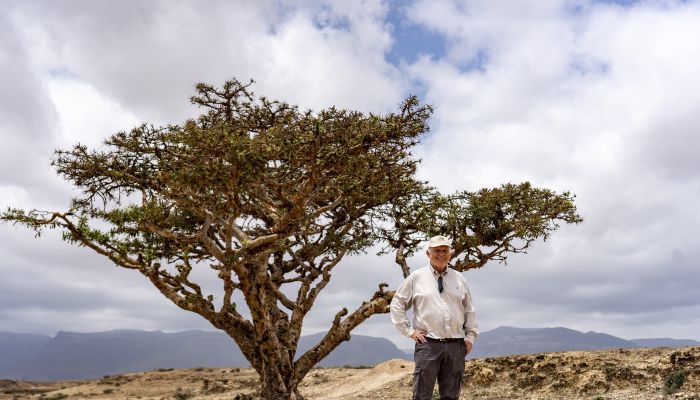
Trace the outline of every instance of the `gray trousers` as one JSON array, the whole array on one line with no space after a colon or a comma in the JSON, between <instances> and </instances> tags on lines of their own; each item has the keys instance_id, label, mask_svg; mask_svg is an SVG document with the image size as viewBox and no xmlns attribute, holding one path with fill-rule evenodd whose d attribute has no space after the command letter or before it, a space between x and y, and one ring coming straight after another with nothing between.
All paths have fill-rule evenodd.
<instances>
[{"instance_id":1,"label":"gray trousers","mask_svg":"<svg viewBox=\"0 0 700 400\"><path fill-rule=\"evenodd\" d=\"M464 359L466 355L466 346L463 340L443 342L429 339L424 343L416 343L414 352L415 370L413 376L413 400L432 400L433 389L437 378L440 400L458 400L464 373Z\"/></svg>"}]
</instances>

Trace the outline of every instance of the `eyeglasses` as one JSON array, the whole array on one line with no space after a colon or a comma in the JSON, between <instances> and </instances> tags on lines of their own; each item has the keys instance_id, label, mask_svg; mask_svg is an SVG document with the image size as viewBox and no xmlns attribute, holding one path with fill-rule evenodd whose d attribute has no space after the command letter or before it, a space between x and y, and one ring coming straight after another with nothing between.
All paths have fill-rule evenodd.
<instances>
[{"instance_id":1,"label":"eyeglasses","mask_svg":"<svg viewBox=\"0 0 700 400\"><path fill-rule=\"evenodd\" d=\"M441 274L438 279L438 289L440 293L442 293L444 288L443 287L443 277Z\"/></svg>"}]
</instances>

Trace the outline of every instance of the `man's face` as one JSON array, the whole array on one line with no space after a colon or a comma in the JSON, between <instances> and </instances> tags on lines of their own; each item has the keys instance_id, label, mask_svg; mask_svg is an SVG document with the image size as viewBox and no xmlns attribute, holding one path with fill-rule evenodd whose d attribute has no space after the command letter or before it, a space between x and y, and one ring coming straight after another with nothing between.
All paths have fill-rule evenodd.
<instances>
[{"instance_id":1,"label":"man's face","mask_svg":"<svg viewBox=\"0 0 700 400\"><path fill-rule=\"evenodd\" d=\"M452 254L452 249L448 246L439 246L437 247L433 247L428 249L426 253L428 256L433 267L438 270L441 271L445 269L449 262Z\"/></svg>"}]
</instances>

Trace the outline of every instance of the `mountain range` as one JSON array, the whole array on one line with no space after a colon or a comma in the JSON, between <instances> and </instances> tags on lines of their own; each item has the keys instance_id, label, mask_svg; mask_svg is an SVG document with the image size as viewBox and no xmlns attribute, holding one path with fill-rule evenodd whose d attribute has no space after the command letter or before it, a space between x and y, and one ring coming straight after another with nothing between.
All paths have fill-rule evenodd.
<instances>
[{"instance_id":1,"label":"mountain range","mask_svg":"<svg viewBox=\"0 0 700 400\"><path fill-rule=\"evenodd\" d=\"M585 333L563 327L547 328L519 328L504 326L484 332L478 337L477 342L468 358L479 358L509 355L527 354L581 350L584 351L621 348L699 346L700 342L688 339L655 338L651 339L634 339L628 340L607 334L590 331Z\"/></svg>"},{"instance_id":2,"label":"mountain range","mask_svg":"<svg viewBox=\"0 0 700 400\"><path fill-rule=\"evenodd\" d=\"M98 378L103 376L165 368L232 367L248 367L249 363L229 336L221 332L201 331L188 331L173 333L165 333L160 331L114 330L105 332L85 333L60 332L54 336L14 333L0 331L0 379L47 381ZM387 339L352 334L352 340L343 343L318 364L322 367L373 365L391 358L407 358L406 354ZM299 354L303 354L320 340L323 333L300 337Z\"/></svg>"},{"instance_id":3,"label":"mountain range","mask_svg":"<svg viewBox=\"0 0 700 400\"><path fill-rule=\"evenodd\" d=\"M44 381L99 378L103 376L165 368L232 367L247 367L249 363L228 336L221 332L193 331L166 333L159 331L115 330L106 332L84 333L60 332L54 336L5 332L0 331L0 378L9 379L40 380ZM469 358L480 358L506 355L579 350L592 350L617 348L699 346L700 342L680 339L641 339L627 340L602 333L590 332L584 333L565 328L529 328L500 327L481 334ZM343 343L318 365L324 367L373 365L386 360L396 358L412 359L412 355L402 351L387 339L353 334L351 340ZM320 340L323 333L301 337L298 354L305 352Z\"/></svg>"}]
</instances>

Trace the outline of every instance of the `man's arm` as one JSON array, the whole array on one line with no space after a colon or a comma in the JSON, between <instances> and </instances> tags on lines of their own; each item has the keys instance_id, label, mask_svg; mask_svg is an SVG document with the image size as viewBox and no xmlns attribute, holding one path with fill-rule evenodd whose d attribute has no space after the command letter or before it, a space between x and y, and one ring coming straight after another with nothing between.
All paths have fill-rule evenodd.
<instances>
[{"instance_id":1,"label":"man's arm","mask_svg":"<svg viewBox=\"0 0 700 400\"><path fill-rule=\"evenodd\" d=\"M463 299L463 303L465 311L463 328L465 333L465 340L467 343L468 351L471 351L471 347L479 333L477 317L471 294L468 286L463 276L465 290L465 295Z\"/></svg>"},{"instance_id":2,"label":"man's arm","mask_svg":"<svg viewBox=\"0 0 700 400\"><path fill-rule=\"evenodd\" d=\"M393 324L398 331L405 336L410 337L416 332L412 329L409 321L406 315L407 310L412 306L413 284L412 285L413 273L400 284L393 297L390 306L390 317Z\"/></svg>"}]
</instances>

